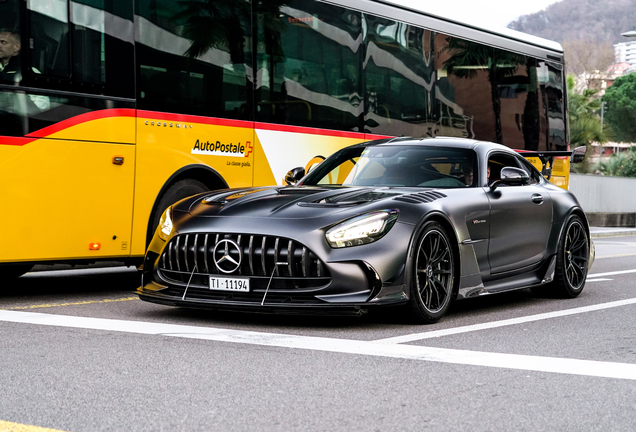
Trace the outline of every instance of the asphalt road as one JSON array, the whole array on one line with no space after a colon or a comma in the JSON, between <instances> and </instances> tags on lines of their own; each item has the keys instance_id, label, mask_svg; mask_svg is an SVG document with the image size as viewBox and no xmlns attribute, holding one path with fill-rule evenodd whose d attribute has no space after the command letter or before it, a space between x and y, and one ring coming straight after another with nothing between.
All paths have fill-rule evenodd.
<instances>
[{"instance_id":1,"label":"asphalt road","mask_svg":"<svg viewBox=\"0 0 636 432\"><path fill-rule=\"evenodd\" d=\"M115 268L32 272L9 284L4 280L0 303L0 430L38 430L34 426L72 432L95 431L262 431L338 430L533 431L540 430L633 431L636 425L636 236L595 238L597 257L582 295L572 300L537 298L527 290L457 302L442 321L432 326L412 326L399 311L376 312L361 318L304 317L218 313L171 308L142 302L132 293L139 283L135 269Z\"/></svg>"}]
</instances>

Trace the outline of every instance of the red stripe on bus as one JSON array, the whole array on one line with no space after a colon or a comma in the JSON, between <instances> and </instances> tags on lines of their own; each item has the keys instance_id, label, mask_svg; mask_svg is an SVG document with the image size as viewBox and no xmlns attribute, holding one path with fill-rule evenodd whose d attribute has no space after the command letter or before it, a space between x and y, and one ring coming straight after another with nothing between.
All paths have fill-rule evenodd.
<instances>
[{"instance_id":1,"label":"red stripe on bus","mask_svg":"<svg viewBox=\"0 0 636 432\"><path fill-rule=\"evenodd\" d=\"M46 137L63 130L80 124L95 120L112 117L135 117L136 110L132 109L123 109L109 109L93 111L75 116L52 125L28 134L25 136L30 137Z\"/></svg>"},{"instance_id":2,"label":"red stripe on bus","mask_svg":"<svg viewBox=\"0 0 636 432\"><path fill-rule=\"evenodd\" d=\"M4 136L0 136L0 145L4 145L21 146L25 145L36 140L35 138L14 137Z\"/></svg>"}]
</instances>

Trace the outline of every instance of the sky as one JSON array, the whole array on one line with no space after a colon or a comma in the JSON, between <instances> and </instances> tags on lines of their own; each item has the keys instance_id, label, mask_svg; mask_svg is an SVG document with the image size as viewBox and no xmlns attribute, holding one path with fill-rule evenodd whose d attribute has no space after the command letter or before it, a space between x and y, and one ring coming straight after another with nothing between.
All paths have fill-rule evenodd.
<instances>
[{"instance_id":1,"label":"sky","mask_svg":"<svg viewBox=\"0 0 636 432\"><path fill-rule=\"evenodd\" d=\"M513 0L413 0L387 0L418 9L429 11L430 13L456 17L460 20L474 22L489 27L506 27L510 22L515 20L520 16L538 12L550 5L557 2L559 0L535 0L529 1Z\"/></svg>"}]
</instances>

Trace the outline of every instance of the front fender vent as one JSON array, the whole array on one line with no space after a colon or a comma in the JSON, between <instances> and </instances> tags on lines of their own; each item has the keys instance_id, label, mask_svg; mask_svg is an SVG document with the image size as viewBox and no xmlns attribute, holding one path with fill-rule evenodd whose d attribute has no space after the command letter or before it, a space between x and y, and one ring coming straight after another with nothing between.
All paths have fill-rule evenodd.
<instances>
[{"instance_id":1,"label":"front fender vent","mask_svg":"<svg viewBox=\"0 0 636 432\"><path fill-rule=\"evenodd\" d=\"M394 198L394 200L410 203L416 204L429 203L441 198L445 198L448 196L438 191L428 191L424 192L421 192L404 195Z\"/></svg>"}]
</instances>

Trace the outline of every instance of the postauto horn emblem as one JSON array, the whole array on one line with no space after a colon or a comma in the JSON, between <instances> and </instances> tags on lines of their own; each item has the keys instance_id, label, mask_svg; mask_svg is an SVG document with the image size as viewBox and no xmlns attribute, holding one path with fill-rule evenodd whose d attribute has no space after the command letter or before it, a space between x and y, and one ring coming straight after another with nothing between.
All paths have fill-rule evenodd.
<instances>
[{"instance_id":1,"label":"postauto horn emblem","mask_svg":"<svg viewBox=\"0 0 636 432\"><path fill-rule=\"evenodd\" d=\"M222 272L228 274L234 272L240 268L242 257L242 252L238 244L231 240L227 239L223 239L218 242L215 247L213 253L213 258L217 268Z\"/></svg>"}]
</instances>

